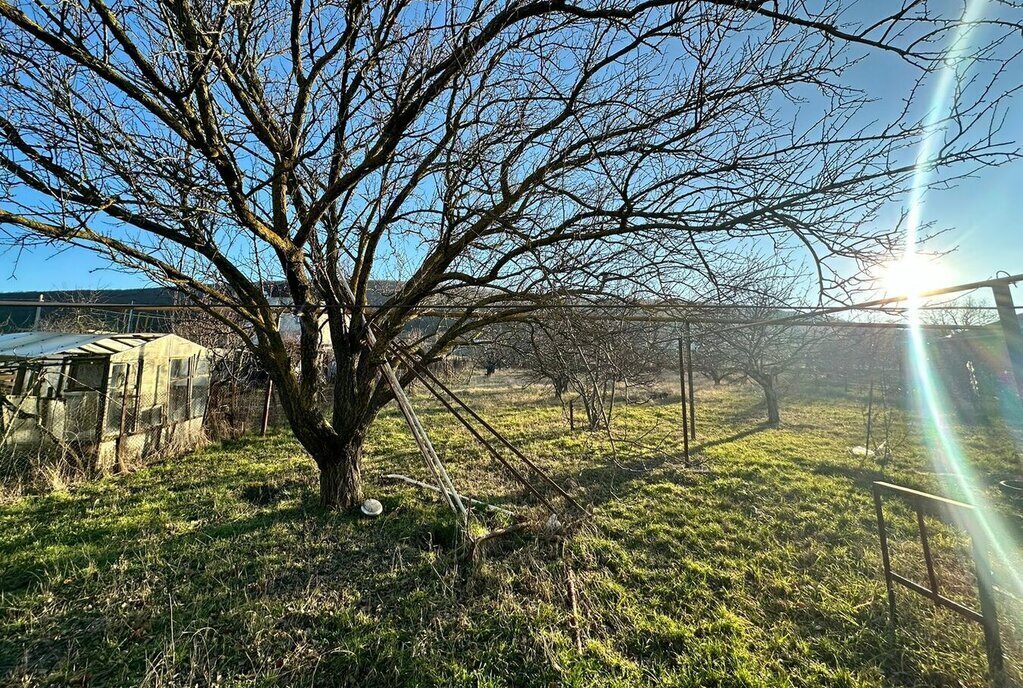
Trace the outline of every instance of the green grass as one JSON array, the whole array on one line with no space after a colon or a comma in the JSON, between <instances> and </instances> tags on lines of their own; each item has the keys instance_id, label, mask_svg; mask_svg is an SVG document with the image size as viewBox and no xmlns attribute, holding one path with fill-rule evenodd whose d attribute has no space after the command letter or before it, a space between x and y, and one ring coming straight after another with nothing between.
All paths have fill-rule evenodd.
<instances>
[{"instance_id":1,"label":"green grass","mask_svg":"<svg viewBox=\"0 0 1023 688\"><path fill-rule=\"evenodd\" d=\"M756 398L748 388L700 389L698 454L710 472L685 471L678 456L677 401L623 407L616 421L617 454L603 435L568 431L559 408L541 388L510 387L501 379L472 389L472 403L593 508L594 518L563 545L540 538L501 542L474 565L461 560L447 544L449 518L435 499L410 487L378 480L386 472L424 473L399 418L390 410L375 424L367 455L367 491L385 503L385 516L372 520L317 511L314 468L287 434L232 443L62 493L24 497L0 505L0 683L15 685L168 685L789 686L985 685L986 664L979 627L899 590L900 624L889 630L873 511L867 488L879 475L845 450L863 439L862 408L855 399L789 400L780 430L760 427ZM461 489L470 495L540 515L537 506L440 410L421 396L414 399ZM1011 443L994 429L962 429L965 452L980 476L978 485L1008 516L1020 510L1000 497L993 483L1016 472ZM970 602L972 583L956 532L935 526L933 542L949 595ZM955 496L931 469L913 432L887 473L896 482ZM891 506L896 564L923 580L909 513ZM567 592L566 563L575 571L583 650L577 651ZM1020 611L1005 604L1003 618L1015 621Z\"/></svg>"}]
</instances>

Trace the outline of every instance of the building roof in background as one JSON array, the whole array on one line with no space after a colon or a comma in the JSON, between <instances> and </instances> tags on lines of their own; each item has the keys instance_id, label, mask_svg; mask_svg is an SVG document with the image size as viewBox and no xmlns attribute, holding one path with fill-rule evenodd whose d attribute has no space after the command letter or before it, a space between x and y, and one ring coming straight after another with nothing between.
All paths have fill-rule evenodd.
<instances>
[{"instance_id":1,"label":"building roof in background","mask_svg":"<svg viewBox=\"0 0 1023 688\"><path fill-rule=\"evenodd\" d=\"M156 333L117 334L105 333L80 334L53 332L20 332L0 335L0 359L29 359L63 357L88 355L107 356L141 346L146 343L162 337L171 335Z\"/></svg>"},{"instance_id":2,"label":"building roof in background","mask_svg":"<svg viewBox=\"0 0 1023 688\"><path fill-rule=\"evenodd\" d=\"M131 289L97 289L55 290L39 292L0 292L0 301L19 302L19 305L0 304L0 332L7 332L30 329L35 326L37 309L44 318L69 311L59 306L47 306L48 302L93 303L97 306L91 313L100 317L104 328L115 330L125 329L127 311L104 309L103 304L133 304L140 307L151 307L187 303L180 293L171 288L154 286ZM370 305L381 305L401 288L403 282L384 280L369 280L367 298ZM148 312L136 315L135 324L149 331L168 331L172 328L167 313ZM277 299L278 304L290 303L290 294L286 282L265 282L263 286L266 296ZM37 301L41 295L44 301Z\"/></svg>"}]
</instances>

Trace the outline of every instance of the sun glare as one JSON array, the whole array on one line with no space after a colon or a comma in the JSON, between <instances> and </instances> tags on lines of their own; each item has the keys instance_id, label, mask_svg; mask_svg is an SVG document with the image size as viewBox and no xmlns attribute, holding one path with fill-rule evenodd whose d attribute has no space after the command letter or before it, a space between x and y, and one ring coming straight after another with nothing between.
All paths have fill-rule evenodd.
<instances>
[{"instance_id":1,"label":"sun glare","mask_svg":"<svg viewBox=\"0 0 1023 688\"><path fill-rule=\"evenodd\" d=\"M883 268L879 285L886 294L891 296L902 295L915 296L928 291L938 289L951 283L948 272L932 259L915 254L911 254L889 264Z\"/></svg>"}]
</instances>

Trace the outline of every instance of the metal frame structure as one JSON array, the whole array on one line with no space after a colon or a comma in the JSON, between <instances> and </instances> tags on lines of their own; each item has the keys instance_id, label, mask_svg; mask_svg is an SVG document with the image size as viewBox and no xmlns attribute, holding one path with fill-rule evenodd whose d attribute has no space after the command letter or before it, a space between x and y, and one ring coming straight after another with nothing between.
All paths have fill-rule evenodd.
<instances>
[{"instance_id":1,"label":"metal frame structure","mask_svg":"<svg viewBox=\"0 0 1023 688\"><path fill-rule=\"evenodd\" d=\"M895 583L931 599L935 605L948 609L983 626L985 647L992 685L1001 688L1007 685L1001 639L994 593L994 581L984 543L978 538L979 528L976 508L972 505L885 482L876 481L871 485L878 527L891 624L894 629L897 620L895 590ZM959 526L969 535L976 576L980 611L973 609L942 595L930 547L925 516L931 516L949 524ZM886 523L883 508L883 494L892 495L911 505L916 512L918 529L929 585L923 585L892 570Z\"/></svg>"}]
</instances>

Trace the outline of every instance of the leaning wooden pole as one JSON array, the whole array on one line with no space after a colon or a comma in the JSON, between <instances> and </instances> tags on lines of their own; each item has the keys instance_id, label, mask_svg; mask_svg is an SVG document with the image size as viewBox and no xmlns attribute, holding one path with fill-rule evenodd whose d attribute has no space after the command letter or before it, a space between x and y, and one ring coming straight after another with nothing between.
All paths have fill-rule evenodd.
<instances>
[{"instance_id":1,"label":"leaning wooden pole","mask_svg":"<svg viewBox=\"0 0 1023 688\"><path fill-rule=\"evenodd\" d=\"M558 511L543 494L536 489L517 468L509 463L479 432L445 397L430 381L428 377L410 366L413 372L431 394L437 398L441 403L470 433L491 455L511 472L518 482L528 489L546 506L552 511Z\"/></svg>"},{"instance_id":2,"label":"leaning wooden pole","mask_svg":"<svg viewBox=\"0 0 1023 688\"><path fill-rule=\"evenodd\" d=\"M515 446L448 387L435 376L428 368L424 367L422 372L435 386L441 390L464 411L485 429L510 451L556 491L570 504L580 512L586 513L584 507L580 504L559 484ZM412 359L406 351L405 356Z\"/></svg>"},{"instance_id":3,"label":"leaning wooden pole","mask_svg":"<svg viewBox=\"0 0 1023 688\"><path fill-rule=\"evenodd\" d=\"M389 363L385 362L381 365L385 376L395 396L396 401L428 466L432 471L438 481L438 485L452 509L461 517L465 518L467 514L466 510L446 469L436 452L426 432L414 410L408 397Z\"/></svg>"},{"instance_id":4,"label":"leaning wooden pole","mask_svg":"<svg viewBox=\"0 0 1023 688\"><path fill-rule=\"evenodd\" d=\"M467 511L443 463L438 456L407 395L389 362L385 359L381 364L381 369L399 408L427 465L437 480L441 492L450 506L462 520L467 519ZM359 316L364 326L366 341L372 347L377 346L377 339L364 315L359 307L350 286L345 280L339 280L353 309L353 317Z\"/></svg>"}]
</instances>

